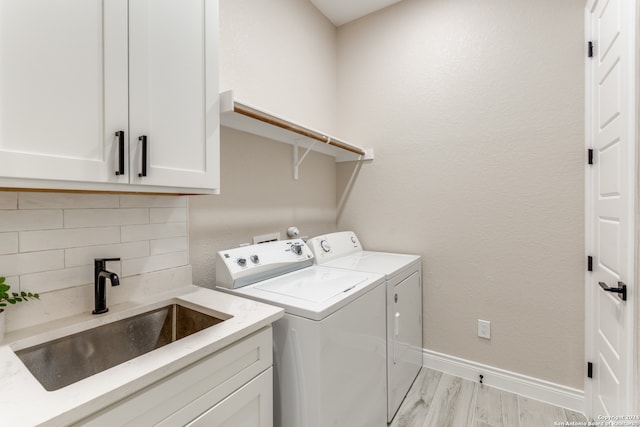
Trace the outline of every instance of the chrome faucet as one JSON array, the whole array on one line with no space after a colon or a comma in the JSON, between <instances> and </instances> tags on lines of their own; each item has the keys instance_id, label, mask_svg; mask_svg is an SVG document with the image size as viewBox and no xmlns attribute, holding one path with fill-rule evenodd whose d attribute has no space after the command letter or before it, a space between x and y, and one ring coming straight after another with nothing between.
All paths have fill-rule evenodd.
<instances>
[{"instance_id":1,"label":"chrome faucet","mask_svg":"<svg viewBox=\"0 0 640 427\"><path fill-rule=\"evenodd\" d=\"M95 307L92 313L95 314L100 314L108 312L108 309L106 305L106 298L105 279L109 278L112 286L119 286L119 278L117 274L106 270L106 262L111 261L120 261L120 258L110 258L106 259L94 259L94 287Z\"/></svg>"}]
</instances>

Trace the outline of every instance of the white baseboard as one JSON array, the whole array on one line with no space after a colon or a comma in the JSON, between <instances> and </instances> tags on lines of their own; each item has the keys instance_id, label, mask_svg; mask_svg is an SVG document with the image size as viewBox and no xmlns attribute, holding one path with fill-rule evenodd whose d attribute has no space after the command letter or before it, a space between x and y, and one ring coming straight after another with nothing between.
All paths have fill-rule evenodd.
<instances>
[{"instance_id":1,"label":"white baseboard","mask_svg":"<svg viewBox=\"0 0 640 427\"><path fill-rule=\"evenodd\" d=\"M585 411L584 391L561 385L494 367L425 349L423 349L423 366L466 379L477 382L481 373L483 377L483 384L523 396L582 413Z\"/></svg>"}]
</instances>

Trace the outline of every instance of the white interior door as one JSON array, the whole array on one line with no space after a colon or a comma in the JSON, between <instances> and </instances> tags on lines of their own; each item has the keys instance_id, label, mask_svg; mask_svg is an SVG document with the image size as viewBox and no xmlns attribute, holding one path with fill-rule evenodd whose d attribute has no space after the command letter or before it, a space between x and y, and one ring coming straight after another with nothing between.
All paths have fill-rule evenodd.
<instances>
[{"instance_id":1,"label":"white interior door","mask_svg":"<svg viewBox=\"0 0 640 427\"><path fill-rule=\"evenodd\" d=\"M633 409L634 341L633 331L635 241L634 236L636 176L635 123L635 71L634 36L635 0L596 0L587 5L587 35L593 43L593 56L587 62L587 145L594 150L594 163L587 174L587 253L594 257L593 270L587 277L587 360L593 363L593 378L586 383L587 413L596 420L603 415L630 415ZM624 283L627 287L627 300L623 301L620 293L607 291L605 287L621 289Z\"/></svg>"}]
</instances>

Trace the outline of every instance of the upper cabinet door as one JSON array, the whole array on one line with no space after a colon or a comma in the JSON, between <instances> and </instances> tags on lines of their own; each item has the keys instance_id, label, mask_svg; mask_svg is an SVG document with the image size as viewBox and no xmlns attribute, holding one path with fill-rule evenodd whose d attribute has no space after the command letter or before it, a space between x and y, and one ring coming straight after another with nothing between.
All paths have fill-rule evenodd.
<instances>
[{"instance_id":1,"label":"upper cabinet door","mask_svg":"<svg viewBox=\"0 0 640 427\"><path fill-rule=\"evenodd\" d=\"M119 139L115 132L124 131L128 137L127 38L127 0L0 0L0 165L0 177L93 182L128 182L127 167L124 176L115 173L119 166Z\"/></svg>"},{"instance_id":2,"label":"upper cabinet door","mask_svg":"<svg viewBox=\"0 0 640 427\"><path fill-rule=\"evenodd\" d=\"M130 0L129 40L130 56L130 133L131 183L146 185L219 189L219 121L217 53L218 0Z\"/></svg>"}]
</instances>

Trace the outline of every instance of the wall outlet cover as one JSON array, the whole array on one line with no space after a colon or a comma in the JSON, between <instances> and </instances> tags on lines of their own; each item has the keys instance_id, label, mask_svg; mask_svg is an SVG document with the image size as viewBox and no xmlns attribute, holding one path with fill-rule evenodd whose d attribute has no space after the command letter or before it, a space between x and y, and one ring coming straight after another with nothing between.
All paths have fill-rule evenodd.
<instances>
[{"instance_id":1,"label":"wall outlet cover","mask_svg":"<svg viewBox=\"0 0 640 427\"><path fill-rule=\"evenodd\" d=\"M482 320L478 319L478 335L480 338L491 339L491 328L490 321Z\"/></svg>"}]
</instances>

